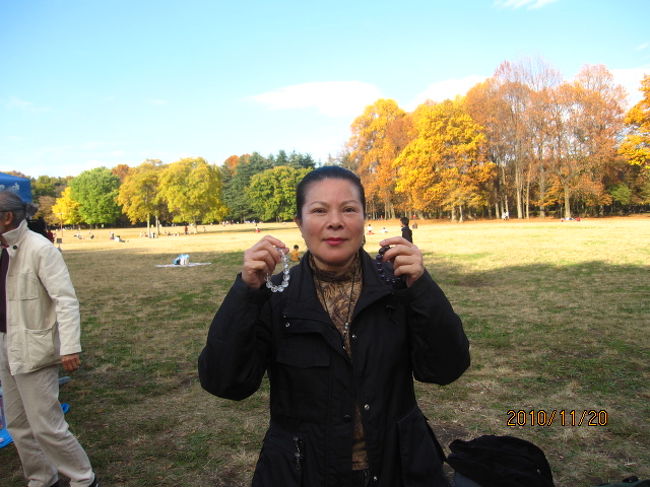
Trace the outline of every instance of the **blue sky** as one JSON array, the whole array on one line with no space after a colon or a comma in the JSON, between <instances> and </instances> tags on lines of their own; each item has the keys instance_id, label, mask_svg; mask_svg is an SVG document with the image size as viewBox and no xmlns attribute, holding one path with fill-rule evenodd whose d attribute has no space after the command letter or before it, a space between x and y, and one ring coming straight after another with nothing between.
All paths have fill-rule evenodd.
<instances>
[{"instance_id":1,"label":"blue sky","mask_svg":"<svg viewBox=\"0 0 650 487\"><path fill-rule=\"evenodd\" d=\"M281 149L309 153L318 160L339 154L350 135L350 124L365 106L382 97L395 99L401 107L409 111L427 98L439 100L466 92L473 84L492 75L501 62L541 57L569 80L586 64L604 64L629 91L631 103L638 100L642 73L650 74L650 3L646 0L509 0L435 1L331 0L327 2L283 1L231 1L65 0L33 1L0 0L0 171L18 170L28 175L75 176L89 168L122 164L137 165L147 158L158 158L167 163L189 156L199 156L219 165L230 155L257 152L267 155Z\"/></svg>"}]
</instances>

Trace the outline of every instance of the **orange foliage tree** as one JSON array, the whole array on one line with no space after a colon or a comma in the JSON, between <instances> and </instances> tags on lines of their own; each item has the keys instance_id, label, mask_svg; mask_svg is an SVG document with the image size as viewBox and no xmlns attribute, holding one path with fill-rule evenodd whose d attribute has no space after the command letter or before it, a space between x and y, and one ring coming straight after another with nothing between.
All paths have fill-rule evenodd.
<instances>
[{"instance_id":1,"label":"orange foliage tree","mask_svg":"<svg viewBox=\"0 0 650 487\"><path fill-rule=\"evenodd\" d=\"M397 202L395 190L395 169L392 162L412 137L412 127L408 114L398 107L395 101L388 99L380 99L365 109L363 114L358 117L353 121L351 129L352 133L347 145L348 149L347 162L359 175L364 186L369 207L369 213L376 217L378 213L377 204L383 206L383 215L388 218L395 218L395 206Z\"/></svg>"}]
</instances>

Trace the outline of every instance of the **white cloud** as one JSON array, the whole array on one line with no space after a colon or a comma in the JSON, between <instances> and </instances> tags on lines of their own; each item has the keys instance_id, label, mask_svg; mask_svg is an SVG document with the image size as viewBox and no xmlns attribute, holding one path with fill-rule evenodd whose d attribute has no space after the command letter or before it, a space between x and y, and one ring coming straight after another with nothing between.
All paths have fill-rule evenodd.
<instances>
[{"instance_id":1,"label":"white cloud","mask_svg":"<svg viewBox=\"0 0 650 487\"><path fill-rule=\"evenodd\" d=\"M644 42L636 47L636 50L639 51L647 49L649 46L650 48L650 42Z\"/></svg>"},{"instance_id":2,"label":"white cloud","mask_svg":"<svg viewBox=\"0 0 650 487\"><path fill-rule=\"evenodd\" d=\"M501 8L508 8L517 9L526 6L528 10L531 10L541 8L549 4L556 2L558 0L495 0L494 6Z\"/></svg>"},{"instance_id":3,"label":"white cloud","mask_svg":"<svg viewBox=\"0 0 650 487\"><path fill-rule=\"evenodd\" d=\"M422 92L417 95L413 101L407 107L408 110L413 110L419 105L427 100L438 102L448 99L453 99L458 95L465 95L470 88L479 83L485 80L488 76L470 75L462 78L450 79L437 82L430 85Z\"/></svg>"},{"instance_id":4,"label":"white cloud","mask_svg":"<svg viewBox=\"0 0 650 487\"><path fill-rule=\"evenodd\" d=\"M616 82L624 87L628 95L628 103L630 107L642 99L642 94L640 90L642 78L646 75L650 75L650 65L640 66L641 67L622 69L612 69L610 70Z\"/></svg>"},{"instance_id":5,"label":"white cloud","mask_svg":"<svg viewBox=\"0 0 650 487\"><path fill-rule=\"evenodd\" d=\"M375 85L358 81L333 81L329 82L314 82L288 86L249 97L251 99L263 105L272 110L286 110L314 108L324 115L332 117L346 117L358 115L367 106L382 97L381 91Z\"/></svg>"}]
</instances>

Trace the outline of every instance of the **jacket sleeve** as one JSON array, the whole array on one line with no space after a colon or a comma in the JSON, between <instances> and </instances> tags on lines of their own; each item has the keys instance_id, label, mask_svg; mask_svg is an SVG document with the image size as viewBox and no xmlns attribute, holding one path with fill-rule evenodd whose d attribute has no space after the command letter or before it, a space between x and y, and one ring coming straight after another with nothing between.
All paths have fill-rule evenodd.
<instances>
[{"instance_id":1,"label":"jacket sleeve","mask_svg":"<svg viewBox=\"0 0 650 487\"><path fill-rule=\"evenodd\" d=\"M49 243L41 247L38 254L38 264L37 268L38 276L48 294L54 303L60 342L60 355L66 355L81 352L80 337L80 321L79 304L67 267L59 250Z\"/></svg>"},{"instance_id":2,"label":"jacket sleeve","mask_svg":"<svg viewBox=\"0 0 650 487\"><path fill-rule=\"evenodd\" d=\"M250 290L239 274L213 319L208 333L207 342L198 359L198 369L201 385L206 391L223 398L241 400L251 395L259 388L270 357L270 326L260 317L267 306L270 293L264 288L257 290Z\"/></svg>"},{"instance_id":3,"label":"jacket sleeve","mask_svg":"<svg viewBox=\"0 0 650 487\"><path fill-rule=\"evenodd\" d=\"M433 280L427 271L422 275L410 288L402 291L407 301L407 320L409 327L411 360L414 376L417 380L445 385L455 381L470 365L469 342L464 332L462 324L442 290Z\"/></svg>"}]
</instances>

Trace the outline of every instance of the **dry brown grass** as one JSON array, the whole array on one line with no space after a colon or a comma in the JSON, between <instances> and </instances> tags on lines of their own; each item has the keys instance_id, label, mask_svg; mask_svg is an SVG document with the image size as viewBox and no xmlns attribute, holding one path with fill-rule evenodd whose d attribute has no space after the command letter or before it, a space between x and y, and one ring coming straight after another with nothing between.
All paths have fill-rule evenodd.
<instances>
[{"instance_id":1,"label":"dry brown grass","mask_svg":"<svg viewBox=\"0 0 650 487\"><path fill-rule=\"evenodd\" d=\"M650 218L590 220L561 223L557 221L450 223L423 223L413 234L424 254L427 266L463 319L472 347L472 367L460 380L444 388L418 383L419 402L446 446L454 438L467 438L485 434L511 434L533 441L547 453L558 486L591 485L623 478L630 473L650 478L650 377L648 372L650 309ZM72 231L64 231L62 247L82 305L84 365L60 396L73 406L67 419L87 449L105 486L247 486L267 421L268 390L266 383L253 397L238 403L218 399L200 390L194 367L211 319L240 266L241 252L260 238L251 225L225 227L209 227L195 235L140 239L141 229L117 231L126 243L110 242L107 230L93 231L95 239L72 239ZM605 410L610 414L608 426L506 426L507 410ZM14 448L0 449L0 485L10 487L24 486ZM301 236L293 224L263 224L259 228L303 249ZM209 266L186 268L156 268L182 252L190 253L192 261L211 262ZM383 234L368 235L366 249L374 253ZM385 225L393 235L399 232L398 221L372 223L376 230Z\"/></svg>"}]
</instances>

